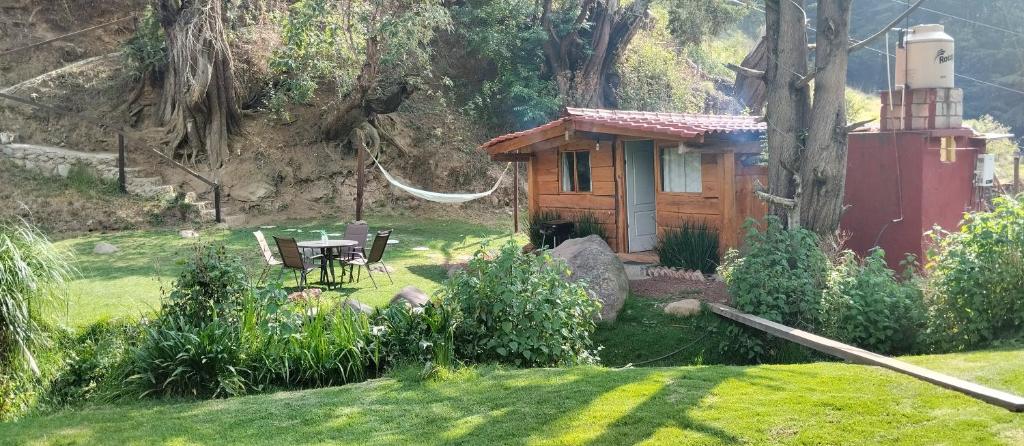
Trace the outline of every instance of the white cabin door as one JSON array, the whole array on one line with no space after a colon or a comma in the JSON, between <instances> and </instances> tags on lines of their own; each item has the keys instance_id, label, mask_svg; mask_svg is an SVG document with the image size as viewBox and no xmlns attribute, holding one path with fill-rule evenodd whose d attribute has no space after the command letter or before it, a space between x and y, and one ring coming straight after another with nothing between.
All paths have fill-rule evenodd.
<instances>
[{"instance_id":1,"label":"white cabin door","mask_svg":"<svg viewBox=\"0 0 1024 446\"><path fill-rule=\"evenodd\" d=\"M634 252L646 251L654 249L657 236L655 197L654 160L654 145L652 140L644 141L628 141L624 143L625 153L627 221L628 233L628 252Z\"/></svg>"}]
</instances>

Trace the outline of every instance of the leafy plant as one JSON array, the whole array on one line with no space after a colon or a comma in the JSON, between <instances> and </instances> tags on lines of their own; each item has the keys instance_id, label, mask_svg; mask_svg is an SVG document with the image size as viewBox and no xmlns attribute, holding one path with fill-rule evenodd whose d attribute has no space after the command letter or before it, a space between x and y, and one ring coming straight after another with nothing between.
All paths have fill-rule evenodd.
<instances>
[{"instance_id":1,"label":"leafy plant","mask_svg":"<svg viewBox=\"0 0 1024 446\"><path fill-rule=\"evenodd\" d=\"M163 30L154 13L152 6L147 6L139 20L135 33L126 43L122 53L130 72L137 79L141 79L149 75L154 75L159 78L167 63L167 53L166 42Z\"/></svg>"},{"instance_id":2,"label":"leafy plant","mask_svg":"<svg viewBox=\"0 0 1024 446\"><path fill-rule=\"evenodd\" d=\"M685 221L681 227L666 230L661 237L655 249L659 257L659 261L662 265L700 271L708 274L713 273L718 266L719 234L717 230L708 226L706 222L695 222Z\"/></svg>"},{"instance_id":3,"label":"leafy plant","mask_svg":"<svg viewBox=\"0 0 1024 446\"><path fill-rule=\"evenodd\" d=\"M943 350L971 348L987 345L996 340L1016 337L1024 333L1024 195L1016 197L999 197L994 200L992 212L966 213L960 232L944 233L938 229L934 233L934 250L928 254L930 261L926 266L928 273L929 331L938 348Z\"/></svg>"},{"instance_id":4,"label":"leafy plant","mask_svg":"<svg viewBox=\"0 0 1024 446\"><path fill-rule=\"evenodd\" d=\"M251 290L249 276L240 259L227 253L224 246L203 245L197 244L191 257L186 260L183 268L163 304L163 312L165 316L180 317L194 325L200 325L217 317L237 317L244 299Z\"/></svg>"},{"instance_id":5,"label":"leafy plant","mask_svg":"<svg viewBox=\"0 0 1024 446\"><path fill-rule=\"evenodd\" d=\"M110 195L118 193L118 185L116 180L103 178L93 169L84 164L76 163L71 166L65 180L69 187L83 194L103 194Z\"/></svg>"},{"instance_id":6,"label":"leafy plant","mask_svg":"<svg viewBox=\"0 0 1024 446\"><path fill-rule=\"evenodd\" d=\"M607 241L607 234L594 213L588 211L577 214L574 221L574 227L573 238L580 238L592 235L596 235Z\"/></svg>"},{"instance_id":7,"label":"leafy plant","mask_svg":"<svg viewBox=\"0 0 1024 446\"><path fill-rule=\"evenodd\" d=\"M46 393L46 401L49 406L62 407L94 399L116 395L119 391L114 388L120 384L119 377L123 376L131 347L137 345L140 337L140 327L134 322L123 322L101 321L88 326L76 335L67 334L59 339L58 348L63 355L60 371L51 382Z\"/></svg>"},{"instance_id":8,"label":"leafy plant","mask_svg":"<svg viewBox=\"0 0 1024 446\"><path fill-rule=\"evenodd\" d=\"M455 341L455 329L461 318L461 313L449 303L430 302L425 307L415 308L401 304L393 304L378 312L374 319L376 328L381 331L382 350L387 354L387 363L394 365L405 362L425 363L425 370L431 372L436 368L451 368L456 364Z\"/></svg>"},{"instance_id":9,"label":"leafy plant","mask_svg":"<svg viewBox=\"0 0 1024 446\"><path fill-rule=\"evenodd\" d=\"M24 365L35 374L39 375L39 367L31 350L43 340L44 332L37 320L40 309L57 304L65 299L67 282L75 272L66 254L55 248L39 230L24 221L0 222L0 370L0 374L13 373Z\"/></svg>"},{"instance_id":10,"label":"leafy plant","mask_svg":"<svg viewBox=\"0 0 1024 446\"><path fill-rule=\"evenodd\" d=\"M599 304L590 298L584 285L564 280L568 272L565 264L545 253L540 255L523 254L517 245L511 241L500 248L492 260L483 250L479 251L463 270L444 283L437 296L441 303L457 309L463 316L454 333L455 351L459 357L474 362L495 362L524 366L553 366L589 363L597 360L589 337L594 330Z\"/></svg>"},{"instance_id":11,"label":"leafy plant","mask_svg":"<svg viewBox=\"0 0 1024 446\"><path fill-rule=\"evenodd\" d=\"M764 231L759 231L752 220L746 221L747 234L742 255L734 249L727 253L719 270L727 284L736 309L796 328L815 331L821 326L821 307L822 295L828 280L829 264L820 247L818 238L813 232L801 229L787 231L776 217L768 216ZM771 360L785 348L787 342L735 324L729 324L723 349L731 350L750 361L759 362Z\"/></svg>"},{"instance_id":12,"label":"leafy plant","mask_svg":"<svg viewBox=\"0 0 1024 446\"><path fill-rule=\"evenodd\" d=\"M865 258L861 260L851 251L844 251L830 273L828 288L824 295L823 305L824 331L829 337L883 354L903 354L914 353L920 349L919 336L924 330L926 312L921 292L916 281L912 276L901 282L886 264L884 253L881 249L875 249Z\"/></svg>"},{"instance_id":13,"label":"leafy plant","mask_svg":"<svg viewBox=\"0 0 1024 446\"><path fill-rule=\"evenodd\" d=\"M544 236L541 232L543 225L552 221L561 219L560 214L555 211L541 210L529 216L528 227L528 236L531 244L538 249L548 248L553 247L553 241L549 237L546 241Z\"/></svg>"}]
</instances>

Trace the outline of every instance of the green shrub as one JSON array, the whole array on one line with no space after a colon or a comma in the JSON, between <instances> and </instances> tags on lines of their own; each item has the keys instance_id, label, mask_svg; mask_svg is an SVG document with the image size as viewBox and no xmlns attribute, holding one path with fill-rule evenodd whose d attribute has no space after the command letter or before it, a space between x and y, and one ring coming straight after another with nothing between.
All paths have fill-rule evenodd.
<instances>
[{"instance_id":1,"label":"green shrub","mask_svg":"<svg viewBox=\"0 0 1024 446\"><path fill-rule=\"evenodd\" d=\"M697 223L686 221L681 228L670 229L665 231L657 244L656 249L661 264L666 266L696 270L709 274L714 273L719 263L719 233L704 222Z\"/></svg>"},{"instance_id":2,"label":"green shrub","mask_svg":"<svg viewBox=\"0 0 1024 446\"><path fill-rule=\"evenodd\" d=\"M946 350L985 346L996 340L1017 337L1024 333L1024 195L1015 198L1007 197L995 198L993 211L966 214L960 231L942 236L936 231L934 250L929 254L930 262L926 267L928 272L929 331L937 349Z\"/></svg>"},{"instance_id":3,"label":"green shrub","mask_svg":"<svg viewBox=\"0 0 1024 446\"><path fill-rule=\"evenodd\" d=\"M768 216L765 231L758 231L752 221L748 220L743 255L733 249L728 252L719 271L726 281L736 309L796 328L815 332L821 325L821 300L828 278L829 264L819 245L819 239L813 232L801 229L793 230L784 229L780 221L773 216ZM736 324L728 324L724 349L749 361L760 362L776 360L786 347L788 342Z\"/></svg>"},{"instance_id":4,"label":"green shrub","mask_svg":"<svg viewBox=\"0 0 1024 446\"><path fill-rule=\"evenodd\" d=\"M134 322L121 322L101 321L85 327L78 335L66 334L57 342L59 351L63 354L61 369L51 382L46 394L46 404L55 407L62 407L98 398L104 398L117 394L117 389L132 347L138 343L140 333L139 326Z\"/></svg>"},{"instance_id":5,"label":"green shrub","mask_svg":"<svg viewBox=\"0 0 1024 446\"><path fill-rule=\"evenodd\" d=\"M554 260L546 253L541 255L523 254L515 242L509 242L501 248L492 260L482 251L478 252L465 269L444 283L438 294L441 303L458 309L462 317L453 334L458 358L474 362L496 362L521 366L552 366L588 363L596 360L590 337L595 328L594 319L598 313L599 304L590 299L584 285L565 280L567 269L562 262Z\"/></svg>"},{"instance_id":6,"label":"green shrub","mask_svg":"<svg viewBox=\"0 0 1024 446\"><path fill-rule=\"evenodd\" d=\"M238 325L216 318L195 326L179 315L160 319L143 327L143 340L138 348L133 351L133 374L124 382L143 396L149 395L171 397L224 397L245 394L249 388L251 374L247 368Z\"/></svg>"},{"instance_id":7,"label":"green shrub","mask_svg":"<svg viewBox=\"0 0 1024 446\"><path fill-rule=\"evenodd\" d=\"M920 351L919 334L923 333L926 313L921 292L916 281L911 277L901 283L886 263L884 253L881 249L875 249L862 261L852 252L844 251L830 273L829 284L823 300L824 333L831 338L882 354L907 354Z\"/></svg>"},{"instance_id":8,"label":"green shrub","mask_svg":"<svg viewBox=\"0 0 1024 446\"><path fill-rule=\"evenodd\" d=\"M241 261L236 256L228 255L224 246L202 245L196 244L193 255L185 261L184 266L163 304L163 312L164 316L180 317L190 324L201 325L217 317L237 317L244 299L252 289L248 274Z\"/></svg>"},{"instance_id":9,"label":"green shrub","mask_svg":"<svg viewBox=\"0 0 1024 446\"><path fill-rule=\"evenodd\" d=\"M386 352L386 362L392 365L411 362L426 364L428 372L438 367L450 368L456 365L455 342L455 329L462 315L450 303L432 302L421 308L412 308L407 305L391 305L376 314L375 325L383 330L381 351Z\"/></svg>"},{"instance_id":10,"label":"green shrub","mask_svg":"<svg viewBox=\"0 0 1024 446\"><path fill-rule=\"evenodd\" d=\"M167 52L165 35L161 26L155 15L152 7L147 6L139 22L134 35L125 44L123 55L130 73L137 79L141 79L148 75L152 75L157 78L161 75L167 63Z\"/></svg>"},{"instance_id":11,"label":"green shrub","mask_svg":"<svg viewBox=\"0 0 1024 446\"><path fill-rule=\"evenodd\" d=\"M595 234L607 242L607 235L594 213L590 212L581 212L575 216L573 238L580 238Z\"/></svg>"},{"instance_id":12,"label":"green shrub","mask_svg":"<svg viewBox=\"0 0 1024 446\"><path fill-rule=\"evenodd\" d=\"M554 247L551 239L544 240L543 234L541 233L542 225L548 222L561 219L560 213L554 211L542 210L529 216L528 229L528 235L531 244L538 249Z\"/></svg>"},{"instance_id":13,"label":"green shrub","mask_svg":"<svg viewBox=\"0 0 1024 446\"><path fill-rule=\"evenodd\" d=\"M118 182L114 179L107 179L103 178L92 168L83 164L77 163L72 165L65 180L70 188L80 193L90 195L110 195L118 193Z\"/></svg>"}]
</instances>

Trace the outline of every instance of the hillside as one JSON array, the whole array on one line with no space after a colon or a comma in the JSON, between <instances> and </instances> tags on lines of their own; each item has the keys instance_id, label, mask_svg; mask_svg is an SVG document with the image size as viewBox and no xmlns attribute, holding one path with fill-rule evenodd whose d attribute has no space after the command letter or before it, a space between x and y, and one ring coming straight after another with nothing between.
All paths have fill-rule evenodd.
<instances>
[{"instance_id":1,"label":"hillside","mask_svg":"<svg viewBox=\"0 0 1024 446\"><path fill-rule=\"evenodd\" d=\"M87 410L32 417L15 423L0 424L0 438L8 444L246 444L664 444L1020 444L1024 439L1024 421L1020 416L940 388L877 368L836 363L745 367L723 366L616 369L591 367L521 370L466 369L436 381L419 382L414 371L401 372L397 377L332 388L198 402L154 403L91 407ZM1024 378L1015 365L1024 361L1024 350L1011 350L908 358L912 362L1016 392L1024 392Z\"/></svg>"}]
</instances>

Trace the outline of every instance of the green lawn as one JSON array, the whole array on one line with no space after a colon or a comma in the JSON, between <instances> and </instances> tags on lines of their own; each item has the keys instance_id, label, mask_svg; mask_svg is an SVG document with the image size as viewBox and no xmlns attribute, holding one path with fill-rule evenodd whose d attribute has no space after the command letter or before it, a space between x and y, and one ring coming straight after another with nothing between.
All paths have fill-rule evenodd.
<instances>
[{"instance_id":1,"label":"green lawn","mask_svg":"<svg viewBox=\"0 0 1024 446\"><path fill-rule=\"evenodd\" d=\"M508 444L930 444L1023 444L1024 417L895 373L872 367L831 363L747 367L723 366L617 369L591 367L521 370L468 370L443 380L420 382L412 378L387 378L340 387L198 402L147 402L94 407L0 425L0 444L176 444ZM1024 350L908 358L913 362L1024 394Z\"/></svg>"},{"instance_id":2,"label":"green lawn","mask_svg":"<svg viewBox=\"0 0 1024 446\"><path fill-rule=\"evenodd\" d=\"M197 239L182 239L176 230L149 230L90 235L63 240L56 243L74 252L77 266L82 275L71 283L68 307L55 309L57 319L71 326L82 326L105 318L136 317L158 308L162 289L169 288L179 270L179 260L187 256ZM430 294L446 276L445 263L463 261L479 249L481 241L496 244L503 243L511 232L511 221L485 225L457 221L405 216L368 217L371 230L394 228L392 239L400 240L397 245L390 245L385 254L385 262L394 269L392 286L383 274L376 274L379 288L375 290L364 272L361 283L344 284L341 290L324 293L328 297L351 297L371 305L383 305L403 286L414 285ZM262 266L253 232L259 227L234 230L205 229L198 240L225 244L231 252L238 254L258 271ZM331 233L344 233L344 225L335 222L287 223L263 230L274 251L272 235L291 236L301 240L319 239L319 233L309 231L323 229ZM97 255L92 252L98 242L112 243L121 249L110 255ZM284 276L286 286L295 286L289 272ZM273 269L271 276L276 277L278 269ZM311 279L316 280L319 274L314 272Z\"/></svg>"}]
</instances>

